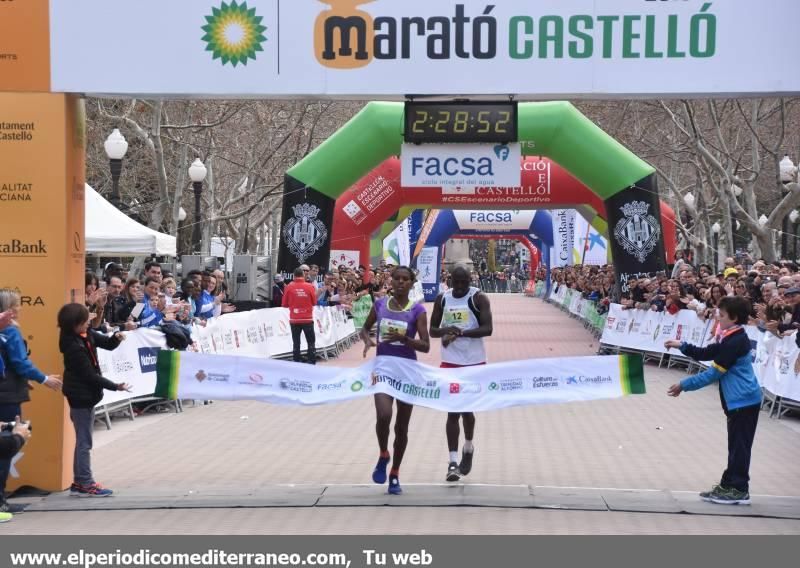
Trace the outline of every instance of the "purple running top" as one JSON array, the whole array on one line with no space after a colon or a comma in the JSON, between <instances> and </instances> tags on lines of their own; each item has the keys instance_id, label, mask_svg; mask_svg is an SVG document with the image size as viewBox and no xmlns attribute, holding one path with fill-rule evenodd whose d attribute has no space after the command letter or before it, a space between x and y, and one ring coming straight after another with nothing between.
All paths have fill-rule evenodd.
<instances>
[{"instance_id":1,"label":"purple running top","mask_svg":"<svg viewBox=\"0 0 800 568\"><path fill-rule=\"evenodd\" d=\"M383 341L384 336L392 332L403 334L414 339L417 333L417 320L420 314L425 312L425 308L422 304L409 302L404 311L398 311L389 308L390 298L384 297L375 302L375 312L377 317L378 341L377 356L392 356L415 360L417 359L417 352L412 348L399 342L391 343Z\"/></svg>"}]
</instances>

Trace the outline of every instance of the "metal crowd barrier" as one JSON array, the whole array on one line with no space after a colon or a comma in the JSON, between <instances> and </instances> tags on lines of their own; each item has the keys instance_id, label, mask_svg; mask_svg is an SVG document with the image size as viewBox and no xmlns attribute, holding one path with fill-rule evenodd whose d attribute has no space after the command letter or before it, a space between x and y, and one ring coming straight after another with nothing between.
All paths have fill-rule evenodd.
<instances>
[{"instance_id":1,"label":"metal crowd barrier","mask_svg":"<svg viewBox=\"0 0 800 568\"><path fill-rule=\"evenodd\" d=\"M642 351L630 348L606 344L600 341L597 355L617 355L623 353L642 354L644 362L655 361L660 369L665 365L667 369L676 368L684 369L687 374L694 374L704 370L707 366L683 355ZM776 395L767 389L762 387L763 397L762 409L768 412L768 416L780 419L791 411L800 412L800 401ZM560 302L554 301L537 286L536 292L527 296L541 299L545 302L558 308L569 315L573 319L577 319L583 322L584 327L591 332L596 339L600 340L603 333L605 319L591 321L571 312L568 306ZM597 310L593 308L595 315Z\"/></svg>"}]
</instances>

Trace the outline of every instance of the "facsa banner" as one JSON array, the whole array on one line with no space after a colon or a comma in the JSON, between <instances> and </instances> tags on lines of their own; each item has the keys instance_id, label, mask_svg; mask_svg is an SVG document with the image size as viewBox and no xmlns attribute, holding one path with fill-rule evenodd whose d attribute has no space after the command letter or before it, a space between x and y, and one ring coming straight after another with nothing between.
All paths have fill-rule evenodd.
<instances>
[{"instance_id":1,"label":"facsa banner","mask_svg":"<svg viewBox=\"0 0 800 568\"><path fill-rule=\"evenodd\" d=\"M513 361L459 369L440 369L411 360L393 357L376 357L357 368L299 366L295 363L226 356L209 356L185 352L163 351L159 358L157 395L171 399L180 398L226 400L255 400L274 404L307 406L343 402L380 393L388 394L407 403L449 412L484 411L520 405L573 402L616 398L645 392L642 359L639 355L561 358Z\"/></svg>"},{"instance_id":2,"label":"facsa banner","mask_svg":"<svg viewBox=\"0 0 800 568\"><path fill-rule=\"evenodd\" d=\"M800 2L788 0L663 1L649 0L584 0L533 2L526 0L437 2L428 0L169 0L49 0L7 2L0 20L9 19L10 43L0 64L0 90L20 90L31 83L25 76L41 77L42 88L60 92L148 95L261 96L355 96L365 99L409 93L519 95L544 99L605 96L634 97L800 93L800 74L793 72L800 49ZM107 30L115 30L111 50Z\"/></svg>"},{"instance_id":3,"label":"facsa banner","mask_svg":"<svg viewBox=\"0 0 800 568\"><path fill-rule=\"evenodd\" d=\"M521 186L521 144L512 144L403 144L401 155L401 182L404 187L514 187Z\"/></svg>"},{"instance_id":4,"label":"facsa banner","mask_svg":"<svg viewBox=\"0 0 800 568\"><path fill-rule=\"evenodd\" d=\"M487 210L454 210L453 213L460 229L467 231L473 231L485 233L495 233L515 231L525 231L531 228L537 210L503 210L499 211Z\"/></svg>"},{"instance_id":5,"label":"facsa banner","mask_svg":"<svg viewBox=\"0 0 800 568\"><path fill-rule=\"evenodd\" d=\"M576 211L568 209L560 209L553 212L553 239L555 252L555 256L551 256L551 263L553 267L564 267L572 264L572 248L575 235L575 223Z\"/></svg>"}]
</instances>

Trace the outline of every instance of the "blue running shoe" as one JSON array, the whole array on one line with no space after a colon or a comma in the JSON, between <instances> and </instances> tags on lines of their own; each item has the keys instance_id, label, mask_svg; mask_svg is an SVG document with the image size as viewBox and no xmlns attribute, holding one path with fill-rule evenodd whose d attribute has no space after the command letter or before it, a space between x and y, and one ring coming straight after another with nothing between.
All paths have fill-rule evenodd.
<instances>
[{"instance_id":1,"label":"blue running shoe","mask_svg":"<svg viewBox=\"0 0 800 568\"><path fill-rule=\"evenodd\" d=\"M94 483L84 486L82 485L77 488L76 493L77 497L86 498L98 498L109 497L113 495L113 490L102 487L100 484Z\"/></svg>"},{"instance_id":2,"label":"blue running shoe","mask_svg":"<svg viewBox=\"0 0 800 568\"><path fill-rule=\"evenodd\" d=\"M387 468L390 461L390 457L385 457L387 458L380 457L376 465L372 475L373 482L377 484L382 484L386 483L387 479Z\"/></svg>"},{"instance_id":3,"label":"blue running shoe","mask_svg":"<svg viewBox=\"0 0 800 568\"><path fill-rule=\"evenodd\" d=\"M388 493L392 495L399 495L403 492L399 482L399 478L396 476L389 476L389 484Z\"/></svg>"}]
</instances>

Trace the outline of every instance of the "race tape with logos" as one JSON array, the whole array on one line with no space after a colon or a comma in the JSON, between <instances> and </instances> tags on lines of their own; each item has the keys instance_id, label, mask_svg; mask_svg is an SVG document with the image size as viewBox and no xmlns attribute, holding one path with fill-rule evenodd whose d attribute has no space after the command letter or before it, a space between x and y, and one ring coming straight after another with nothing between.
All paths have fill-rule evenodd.
<instances>
[{"instance_id":1,"label":"race tape with logos","mask_svg":"<svg viewBox=\"0 0 800 568\"><path fill-rule=\"evenodd\" d=\"M253 358L268 358L290 353L292 345L288 310L283 307L228 314L209 320L205 327L192 326L192 338L200 353L216 356L221 354L236 355ZM104 397L98 406L104 406L124 400L153 394L156 386L156 363L159 352L166 347L165 336L159 331L152 329L142 329L125 333L126 339L115 351L98 350L98 359L103 376L115 382L125 382L131 385L131 392L121 391L104 391ZM317 349L326 349L356 332L352 319L347 319L345 312L337 307L315 307L314 318ZM302 350L306 350L305 337L301 339Z\"/></svg>"},{"instance_id":2,"label":"race tape with logos","mask_svg":"<svg viewBox=\"0 0 800 568\"><path fill-rule=\"evenodd\" d=\"M171 399L253 400L274 404L307 406L343 402L382 392L410 404L451 412L494 410L511 406L611 399L645 392L642 357L638 355L627 355L521 360L457 369L441 369L407 359L383 356L373 358L359 367L349 368L302 366L298 363L233 356L208 355L188 352L164 351L159 353L156 395Z\"/></svg>"},{"instance_id":3,"label":"race tape with logos","mask_svg":"<svg viewBox=\"0 0 800 568\"><path fill-rule=\"evenodd\" d=\"M610 304L600 342L605 345L649 353L680 355L678 349L665 349L664 342L670 338L705 347L714 340L713 320L702 320L693 310L681 310L674 315L647 310L627 309L617 304ZM797 345L795 334L783 337L762 331L755 326L744 326L751 343L753 367L760 385L772 394L794 400L800 400L800 374L795 372L795 363L800 355L800 349ZM549 300L561 305L574 315L586 319L594 309L594 302L584 299L580 294L561 286L558 291L550 291Z\"/></svg>"}]
</instances>

